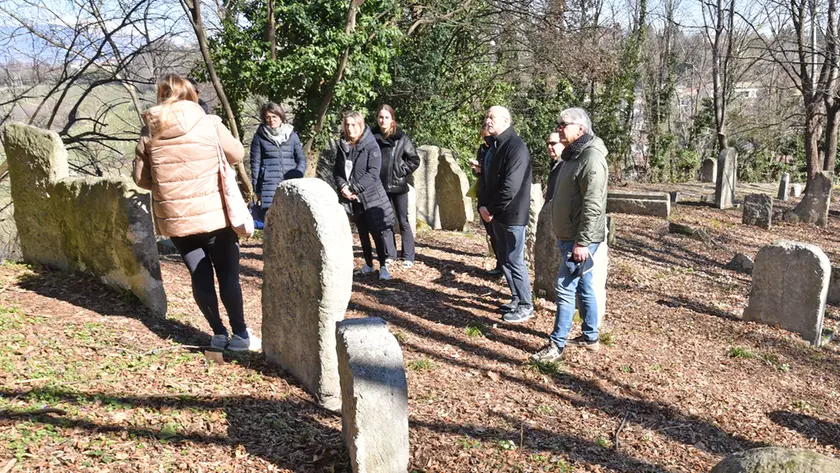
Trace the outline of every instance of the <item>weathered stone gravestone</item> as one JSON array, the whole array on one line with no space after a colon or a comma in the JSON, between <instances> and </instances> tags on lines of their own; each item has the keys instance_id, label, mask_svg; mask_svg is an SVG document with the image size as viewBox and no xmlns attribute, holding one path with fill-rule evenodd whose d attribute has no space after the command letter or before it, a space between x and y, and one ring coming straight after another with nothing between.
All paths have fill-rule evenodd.
<instances>
[{"instance_id":1,"label":"weathered stone gravestone","mask_svg":"<svg viewBox=\"0 0 840 473\"><path fill-rule=\"evenodd\" d=\"M627 192L609 191L607 198L606 213L622 213L661 217L662 218L668 218L670 211L670 194L663 192Z\"/></svg>"},{"instance_id":2,"label":"weathered stone gravestone","mask_svg":"<svg viewBox=\"0 0 840 473\"><path fill-rule=\"evenodd\" d=\"M167 303L162 280L151 212L151 194L138 188L126 178L70 178L66 150L57 133L18 123L9 123L4 128L4 145L8 162L15 219L24 261L43 264L67 271L87 271L99 277L110 286L131 291L147 307L157 315L166 315Z\"/></svg>"},{"instance_id":3,"label":"weathered stone gravestone","mask_svg":"<svg viewBox=\"0 0 840 473\"><path fill-rule=\"evenodd\" d=\"M742 220L743 225L751 225L761 227L766 229L770 229L773 212L773 200L771 196L764 194L751 194L744 197Z\"/></svg>"},{"instance_id":4,"label":"weathered stone gravestone","mask_svg":"<svg viewBox=\"0 0 840 473\"><path fill-rule=\"evenodd\" d=\"M708 158L703 161L701 168L700 175L700 182L715 183L717 179L717 167L718 163L716 159L712 158Z\"/></svg>"},{"instance_id":5,"label":"weathered stone gravestone","mask_svg":"<svg viewBox=\"0 0 840 473\"><path fill-rule=\"evenodd\" d=\"M352 239L348 219L333 190L321 179L305 178L284 181L277 189L274 202L268 212L264 234L264 275L262 291L262 324L263 350L268 361L278 365L290 373L325 407L337 411L341 405L335 330L336 323L343 319L351 294L353 264Z\"/></svg>"},{"instance_id":6,"label":"weathered stone gravestone","mask_svg":"<svg viewBox=\"0 0 840 473\"><path fill-rule=\"evenodd\" d=\"M786 214L786 219L795 220L800 220L820 226L826 226L828 222L829 210L831 200L833 172L825 171L818 171L810 184L809 191L804 195L802 200L796 208Z\"/></svg>"},{"instance_id":7,"label":"weathered stone gravestone","mask_svg":"<svg viewBox=\"0 0 840 473\"><path fill-rule=\"evenodd\" d=\"M537 225L537 236L534 254L534 291L538 297L542 297L551 301L556 301L555 283L562 259L562 253L558 247L552 224L551 205L546 205L540 213ZM606 240L601 244L593 257L594 265L592 270L593 274L593 284L599 311L599 324L603 321L606 307L606 287L609 265L609 246L607 242L610 237L609 233ZM612 217L608 216L608 232L611 227L610 221Z\"/></svg>"},{"instance_id":8,"label":"weathered stone gravestone","mask_svg":"<svg viewBox=\"0 0 840 473\"><path fill-rule=\"evenodd\" d=\"M529 219L526 228L525 257L526 261L532 270L534 266L534 255L537 237L537 232L539 216L540 212L544 205L544 199L542 193L542 188L540 183L532 183L531 188L529 215Z\"/></svg>"},{"instance_id":9,"label":"weathered stone gravestone","mask_svg":"<svg viewBox=\"0 0 840 473\"><path fill-rule=\"evenodd\" d=\"M782 176L780 182L777 198L781 201L787 201L789 197L790 181L790 174L786 172Z\"/></svg>"},{"instance_id":10,"label":"weathered stone gravestone","mask_svg":"<svg viewBox=\"0 0 840 473\"><path fill-rule=\"evenodd\" d=\"M469 181L465 173L460 168L451 151L443 149L440 154L437 173L434 184L437 202L440 227L445 230L463 231L467 223L473 221L472 199L466 196L469 186Z\"/></svg>"},{"instance_id":11,"label":"weathered stone gravestone","mask_svg":"<svg viewBox=\"0 0 840 473\"><path fill-rule=\"evenodd\" d=\"M786 241L781 241L771 245L762 247L756 256L748 307L744 311L744 320L776 325L799 334L814 345L819 345L821 341L824 313L831 271L831 266L825 253L818 247L809 244Z\"/></svg>"},{"instance_id":12,"label":"weathered stone gravestone","mask_svg":"<svg viewBox=\"0 0 840 473\"><path fill-rule=\"evenodd\" d=\"M440 149L435 146L422 146L416 149L421 160L418 168L412 175L412 183L416 191L416 199L417 217L425 222L433 229L441 229L439 213L438 202L436 194L436 179L439 167L439 161Z\"/></svg>"},{"instance_id":13,"label":"weathered stone gravestone","mask_svg":"<svg viewBox=\"0 0 840 473\"><path fill-rule=\"evenodd\" d=\"M733 148L728 148L721 151L718 158L716 187L715 198L715 206L720 209L727 209L733 207L737 177L737 151Z\"/></svg>"},{"instance_id":14,"label":"weathered stone gravestone","mask_svg":"<svg viewBox=\"0 0 840 473\"><path fill-rule=\"evenodd\" d=\"M827 302L833 304L840 304L840 266L832 266L830 279L829 286L827 294Z\"/></svg>"},{"instance_id":15,"label":"weathered stone gravestone","mask_svg":"<svg viewBox=\"0 0 840 473\"><path fill-rule=\"evenodd\" d=\"M798 183L796 183L791 185L791 193L792 197L796 197L797 198L801 196L802 194L803 188L802 184Z\"/></svg>"},{"instance_id":16,"label":"weathered stone gravestone","mask_svg":"<svg viewBox=\"0 0 840 473\"><path fill-rule=\"evenodd\" d=\"M417 218L416 195L416 191L412 185L408 185L407 200L407 204L408 210L407 214L410 228L413 234L417 235ZM399 220L398 219L394 230L395 234L399 234L400 230Z\"/></svg>"},{"instance_id":17,"label":"weathered stone gravestone","mask_svg":"<svg viewBox=\"0 0 840 473\"><path fill-rule=\"evenodd\" d=\"M385 322L379 318L341 320L337 325L336 334L342 401L342 434L350 454L352 471L356 473L387 473L407 471L409 460L409 437L407 383L401 349L395 337L387 330Z\"/></svg>"},{"instance_id":18,"label":"weathered stone gravestone","mask_svg":"<svg viewBox=\"0 0 840 473\"><path fill-rule=\"evenodd\" d=\"M726 266L728 268L740 272L749 274L753 271L754 267L754 261L748 256L742 253L737 253L733 258Z\"/></svg>"},{"instance_id":19,"label":"weathered stone gravestone","mask_svg":"<svg viewBox=\"0 0 840 473\"><path fill-rule=\"evenodd\" d=\"M840 473L840 460L808 450L777 447L762 447L741 452L728 456L711 469L711 473Z\"/></svg>"}]
</instances>

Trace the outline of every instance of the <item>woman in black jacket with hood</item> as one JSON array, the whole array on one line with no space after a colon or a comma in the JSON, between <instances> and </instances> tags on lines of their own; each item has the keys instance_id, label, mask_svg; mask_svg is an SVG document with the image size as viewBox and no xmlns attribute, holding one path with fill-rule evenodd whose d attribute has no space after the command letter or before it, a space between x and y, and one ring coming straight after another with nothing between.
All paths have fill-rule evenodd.
<instances>
[{"instance_id":1,"label":"woman in black jacket with hood","mask_svg":"<svg viewBox=\"0 0 840 473\"><path fill-rule=\"evenodd\" d=\"M252 139L250 150L252 185L255 193L260 199L261 205L259 219L264 220L265 214L272 202L277 188L285 179L302 178L306 169L306 159L300 139L291 124L286 123L286 117L280 106L274 103L266 103L261 108L260 112L262 123Z\"/></svg>"},{"instance_id":2,"label":"woman in black jacket with hood","mask_svg":"<svg viewBox=\"0 0 840 473\"><path fill-rule=\"evenodd\" d=\"M408 221L408 177L420 166L420 159L410 138L396 123L394 109L386 104L382 104L377 111L377 121L379 126L372 131L381 151L382 163L380 171L380 178L400 224L402 247L403 266L409 268L413 266L415 257L414 235Z\"/></svg>"},{"instance_id":3,"label":"woman in black jacket with hood","mask_svg":"<svg viewBox=\"0 0 840 473\"><path fill-rule=\"evenodd\" d=\"M380 267L379 279L391 279L387 267L387 258L395 253L393 231L395 220L393 209L380 179L381 156L379 147L369 128L365 126L363 116L357 112L350 112L344 115L343 126L344 132L339 142L333 174L341 203L351 205L353 218L359 233L365 264L357 273L366 274L374 272L370 235L373 235Z\"/></svg>"}]
</instances>

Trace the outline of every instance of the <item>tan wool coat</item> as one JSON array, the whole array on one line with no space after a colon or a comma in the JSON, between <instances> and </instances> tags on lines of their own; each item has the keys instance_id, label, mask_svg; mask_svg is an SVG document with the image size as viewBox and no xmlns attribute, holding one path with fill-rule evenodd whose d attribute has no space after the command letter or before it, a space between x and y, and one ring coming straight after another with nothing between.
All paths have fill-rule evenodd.
<instances>
[{"instance_id":1,"label":"tan wool coat","mask_svg":"<svg viewBox=\"0 0 840 473\"><path fill-rule=\"evenodd\" d=\"M154 216L157 229L161 235L179 237L211 232L229 226L221 195L217 139L229 164L236 164L242 161L244 153L243 145L235 139L217 116L207 115L198 104L190 101L180 101L166 106L154 106L144 114L145 125L136 149L134 167L134 179L138 186L152 191Z\"/></svg>"}]
</instances>

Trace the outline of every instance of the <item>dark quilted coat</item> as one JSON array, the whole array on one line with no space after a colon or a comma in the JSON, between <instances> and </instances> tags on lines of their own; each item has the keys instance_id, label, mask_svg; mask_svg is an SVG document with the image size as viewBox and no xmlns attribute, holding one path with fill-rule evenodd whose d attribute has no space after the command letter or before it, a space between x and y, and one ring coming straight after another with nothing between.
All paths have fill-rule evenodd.
<instances>
[{"instance_id":1,"label":"dark quilted coat","mask_svg":"<svg viewBox=\"0 0 840 473\"><path fill-rule=\"evenodd\" d=\"M266 209L270 206L276 191L277 186L286 179L299 178L303 177L306 167L306 160L300 139L296 133L292 131L287 141L280 146L267 135L263 126L260 126L251 143L250 157L251 161L252 185L256 194L260 196L262 208Z\"/></svg>"},{"instance_id":2,"label":"dark quilted coat","mask_svg":"<svg viewBox=\"0 0 840 473\"><path fill-rule=\"evenodd\" d=\"M380 179L381 157L380 149L370 129L366 127L361 137L355 145L351 145L342 138L339 143L333 173L337 189L349 185L351 191L359 196L359 200L364 212L362 215L354 215L354 219L365 218L371 230L378 231L393 227L396 222L394 211ZM354 163L349 177L345 176L345 164L348 160ZM350 203L338 194L340 201L344 204Z\"/></svg>"}]
</instances>

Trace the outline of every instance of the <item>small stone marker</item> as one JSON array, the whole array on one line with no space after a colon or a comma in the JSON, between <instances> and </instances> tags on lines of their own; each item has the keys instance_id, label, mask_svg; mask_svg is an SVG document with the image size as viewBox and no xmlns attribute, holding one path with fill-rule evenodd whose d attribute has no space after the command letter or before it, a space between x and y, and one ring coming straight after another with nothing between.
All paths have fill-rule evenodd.
<instances>
[{"instance_id":1,"label":"small stone marker","mask_svg":"<svg viewBox=\"0 0 840 473\"><path fill-rule=\"evenodd\" d=\"M336 329L337 347L342 398L342 433L350 455L353 473L390 473L407 471L409 460L409 439L407 383L401 349L395 337L387 330L385 322L380 318L350 319L339 322Z\"/></svg>"},{"instance_id":2,"label":"small stone marker","mask_svg":"<svg viewBox=\"0 0 840 473\"><path fill-rule=\"evenodd\" d=\"M653 216L664 218L668 218L670 211L670 197L668 193L662 192L630 192L608 191L606 213L622 213Z\"/></svg>"},{"instance_id":3,"label":"small stone marker","mask_svg":"<svg viewBox=\"0 0 840 473\"><path fill-rule=\"evenodd\" d=\"M416 191L416 201L417 217L425 222L433 229L441 229L439 214L438 203L436 192L436 181L439 165L440 148L433 146L422 146L416 149L421 160L418 168L411 176L413 185Z\"/></svg>"},{"instance_id":4,"label":"small stone marker","mask_svg":"<svg viewBox=\"0 0 840 473\"><path fill-rule=\"evenodd\" d=\"M733 258L726 266L729 269L748 274L751 273L754 268L754 263L752 259L748 256L742 253L737 253Z\"/></svg>"},{"instance_id":5,"label":"small stone marker","mask_svg":"<svg viewBox=\"0 0 840 473\"><path fill-rule=\"evenodd\" d=\"M777 198L781 201L787 201L789 197L790 181L790 174L786 172L782 175L780 182Z\"/></svg>"},{"instance_id":6,"label":"small stone marker","mask_svg":"<svg viewBox=\"0 0 840 473\"><path fill-rule=\"evenodd\" d=\"M799 183L796 183L791 185L791 193L792 197L798 198L802 195L803 187L803 185Z\"/></svg>"},{"instance_id":7,"label":"small stone marker","mask_svg":"<svg viewBox=\"0 0 840 473\"><path fill-rule=\"evenodd\" d=\"M737 180L737 151L730 147L720 152L718 159L716 188L715 199L715 206L720 209L727 209L733 207Z\"/></svg>"},{"instance_id":8,"label":"small stone marker","mask_svg":"<svg viewBox=\"0 0 840 473\"><path fill-rule=\"evenodd\" d=\"M701 182L711 183L715 183L717 178L717 160L713 158L708 158L703 161L701 168L700 177Z\"/></svg>"},{"instance_id":9,"label":"small stone marker","mask_svg":"<svg viewBox=\"0 0 840 473\"><path fill-rule=\"evenodd\" d=\"M336 322L342 320L351 296L353 263L352 240L348 219L333 190L321 179L305 178L284 181L277 189L273 204L268 211L264 233L264 275L262 291L262 322L263 350L268 361L278 365L291 374L326 408L337 411L341 405L335 331Z\"/></svg>"},{"instance_id":10,"label":"small stone marker","mask_svg":"<svg viewBox=\"0 0 840 473\"><path fill-rule=\"evenodd\" d=\"M808 450L777 447L762 447L741 452L728 456L712 468L711 473L840 473L840 460Z\"/></svg>"},{"instance_id":11,"label":"small stone marker","mask_svg":"<svg viewBox=\"0 0 840 473\"><path fill-rule=\"evenodd\" d=\"M443 149L440 154L437 174L434 183L440 221L440 227L445 230L463 231L467 223L473 221L472 199L465 196L469 189L469 182L467 176L460 168L451 151Z\"/></svg>"},{"instance_id":12,"label":"small stone marker","mask_svg":"<svg viewBox=\"0 0 840 473\"><path fill-rule=\"evenodd\" d=\"M771 196L764 194L751 194L744 197L742 223L745 225L751 225L761 227L766 229L770 229L773 212L773 200Z\"/></svg>"},{"instance_id":13,"label":"small stone marker","mask_svg":"<svg viewBox=\"0 0 840 473\"><path fill-rule=\"evenodd\" d=\"M744 311L744 320L755 321L771 325L778 325L785 329L799 333L802 337L816 346L820 346L827 294L831 272L831 265L823 250L816 246L798 242L781 241L761 248L756 257L748 306Z\"/></svg>"},{"instance_id":14,"label":"small stone marker","mask_svg":"<svg viewBox=\"0 0 840 473\"><path fill-rule=\"evenodd\" d=\"M669 194L671 203L679 203L681 200L682 196L680 192L678 191L670 191Z\"/></svg>"}]
</instances>

